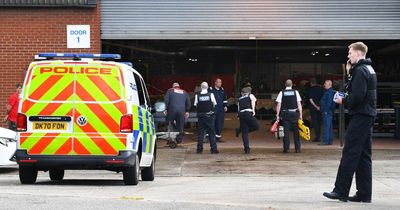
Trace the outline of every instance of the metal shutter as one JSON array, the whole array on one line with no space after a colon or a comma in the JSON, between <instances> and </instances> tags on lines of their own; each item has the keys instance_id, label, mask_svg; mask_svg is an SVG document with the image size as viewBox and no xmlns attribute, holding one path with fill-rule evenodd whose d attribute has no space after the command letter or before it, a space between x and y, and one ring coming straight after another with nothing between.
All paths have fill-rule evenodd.
<instances>
[{"instance_id":1,"label":"metal shutter","mask_svg":"<svg viewBox=\"0 0 400 210\"><path fill-rule=\"evenodd\" d=\"M400 0L350 0L346 1L332 0L317 1L309 0L286 0L280 1L262 0L141 0L101 0L101 39L245 39L286 40L298 39L311 40L325 39L334 40L383 39L400 39Z\"/></svg>"}]
</instances>

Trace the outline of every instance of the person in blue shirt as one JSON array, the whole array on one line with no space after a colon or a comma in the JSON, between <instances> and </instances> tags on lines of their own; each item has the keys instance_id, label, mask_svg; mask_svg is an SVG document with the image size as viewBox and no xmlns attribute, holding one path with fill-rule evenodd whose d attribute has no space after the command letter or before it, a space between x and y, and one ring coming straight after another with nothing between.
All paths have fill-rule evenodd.
<instances>
[{"instance_id":1,"label":"person in blue shirt","mask_svg":"<svg viewBox=\"0 0 400 210\"><path fill-rule=\"evenodd\" d=\"M324 133L323 134L323 143L320 145L332 145L333 139L333 125L332 127L333 113L336 105L333 100L335 92L332 88L332 81L330 80L326 80L324 84L324 88L325 90L324 94L321 99L320 104L320 109L322 114L323 122Z\"/></svg>"}]
</instances>

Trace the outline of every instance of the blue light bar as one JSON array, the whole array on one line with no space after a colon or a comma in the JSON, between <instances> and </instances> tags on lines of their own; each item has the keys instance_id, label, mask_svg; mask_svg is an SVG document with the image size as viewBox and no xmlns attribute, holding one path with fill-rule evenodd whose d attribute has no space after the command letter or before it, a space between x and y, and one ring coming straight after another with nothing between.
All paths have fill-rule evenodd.
<instances>
[{"instance_id":1,"label":"blue light bar","mask_svg":"<svg viewBox=\"0 0 400 210\"><path fill-rule=\"evenodd\" d=\"M66 58L90 58L107 59L121 59L121 55L119 54L87 54L69 53L40 53L39 52L38 57L51 58L59 57Z\"/></svg>"}]
</instances>

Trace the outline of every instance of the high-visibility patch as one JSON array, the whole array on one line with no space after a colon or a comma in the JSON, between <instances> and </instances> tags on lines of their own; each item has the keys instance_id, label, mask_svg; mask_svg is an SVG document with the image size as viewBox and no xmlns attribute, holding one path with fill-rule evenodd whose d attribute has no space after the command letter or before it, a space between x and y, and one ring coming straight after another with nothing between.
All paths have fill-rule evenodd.
<instances>
[{"instance_id":1,"label":"high-visibility patch","mask_svg":"<svg viewBox=\"0 0 400 210\"><path fill-rule=\"evenodd\" d=\"M131 148L135 150L136 149L135 146L136 145L139 138L139 130L133 130L133 142L134 140L133 145L134 148Z\"/></svg>"},{"instance_id":2,"label":"high-visibility patch","mask_svg":"<svg viewBox=\"0 0 400 210\"><path fill-rule=\"evenodd\" d=\"M27 149L28 154L36 155L40 154L41 155L54 155L52 154L61 155L65 155L69 154L72 150L72 141L71 134L53 133L28 133L20 136L20 149Z\"/></svg>"}]
</instances>

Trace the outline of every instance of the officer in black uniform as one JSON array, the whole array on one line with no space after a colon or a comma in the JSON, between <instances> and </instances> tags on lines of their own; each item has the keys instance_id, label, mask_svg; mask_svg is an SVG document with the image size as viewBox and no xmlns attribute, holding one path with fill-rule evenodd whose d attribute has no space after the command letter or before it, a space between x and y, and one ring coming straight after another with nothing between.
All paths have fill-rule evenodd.
<instances>
[{"instance_id":1,"label":"officer in black uniform","mask_svg":"<svg viewBox=\"0 0 400 210\"><path fill-rule=\"evenodd\" d=\"M320 109L320 103L321 99L324 94L324 90L319 84L318 86L315 78L311 78L310 81L310 87L306 92L308 99L309 104L308 105L312 122L313 128L315 134L315 138L311 141L316 142L320 142L321 124L322 120L321 119L322 115Z\"/></svg>"},{"instance_id":2,"label":"officer in black uniform","mask_svg":"<svg viewBox=\"0 0 400 210\"><path fill-rule=\"evenodd\" d=\"M217 103L215 107L215 133L216 141L219 142L223 142L221 134L224 123L224 114L227 110L227 102L223 87L222 86L222 80L218 77L215 81L214 87L209 87L209 92L213 93Z\"/></svg>"},{"instance_id":3,"label":"officer in black uniform","mask_svg":"<svg viewBox=\"0 0 400 210\"><path fill-rule=\"evenodd\" d=\"M338 97L335 102L339 104L344 104L347 108L351 117L345 136L345 144L342 152L342 156L338 170L334 190L331 192L326 192L322 195L331 199L337 199L342 201L365 202L371 202L372 194L372 166L371 153L372 129L377 112L376 109L376 103L377 97L376 93L377 79L376 74L371 65L371 60L365 58L368 48L364 43L360 42L350 44L348 55L349 60L346 68L350 74L348 83L346 89L347 93L345 98ZM354 196L348 197L351 186L354 172L356 176L356 185L357 191Z\"/></svg>"},{"instance_id":4,"label":"officer in black uniform","mask_svg":"<svg viewBox=\"0 0 400 210\"><path fill-rule=\"evenodd\" d=\"M238 114L240 122L240 127L236 132L236 136L238 136L240 132L241 134L242 132L242 137L244 149L244 154L249 154L250 150L248 134L259 129L259 125L257 119L254 117L255 113L255 106L256 100L255 96L251 93L251 87L244 87L242 90L241 95L243 95L239 98L238 109Z\"/></svg>"},{"instance_id":5,"label":"officer in black uniform","mask_svg":"<svg viewBox=\"0 0 400 210\"><path fill-rule=\"evenodd\" d=\"M299 118L302 119L302 111L301 98L297 90L292 89L293 82L290 79L285 82L286 89L281 91L278 95L276 100L277 104L276 109L277 113L276 117L278 121L282 120L283 125L284 129L283 150L284 153L288 153L289 148L290 146L289 131L293 131L294 136L295 150L296 154L301 152L301 145L299 137L298 122Z\"/></svg>"},{"instance_id":6,"label":"officer in black uniform","mask_svg":"<svg viewBox=\"0 0 400 210\"><path fill-rule=\"evenodd\" d=\"M173 87L168 90L164 98L164 101L166 105L166 109L165 114L167 114L166 119L169 124L170 129L172 129L173 122L175 121L177 129L179 133L176 138L177 143L182 143L184 132L184 118L188 118L189 114L190 106L190 100L189 96L186 91L180 89L179 83L173 83Z\"/></svg>"},{"instance_id":7,"label":"officer in black uniform","mask_svg":"<svg viewBox=\"0 0 400 210\"><path fill-rule=\"evenodd\" d=\"M201 82L201 92L195 95L194 107L195 105L197 110L198 124L198 136L197 153L200 154L203 152L203 140L206 131L209 135L209 141L211 149L211 154L215 154L219 153L216 142L215 137L215 127L214 123L215 123L214 113L216 102L214 95L208 91L208 86L207 82Z\"/></svg>"}]
</instances>

